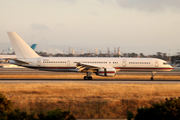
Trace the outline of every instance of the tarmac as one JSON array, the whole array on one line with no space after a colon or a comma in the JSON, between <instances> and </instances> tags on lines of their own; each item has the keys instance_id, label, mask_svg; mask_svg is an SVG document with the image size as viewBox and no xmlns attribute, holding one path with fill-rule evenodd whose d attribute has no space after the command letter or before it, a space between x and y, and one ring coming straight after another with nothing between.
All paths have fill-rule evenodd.
<instances>
[{"instance_id":1,"label":"tarmac","mask_svg":"<svg viewBox=\"0 0 180 120\"><path fill-rule=\"evenodd\" d=\"M34 69L24 68L0 68L0 75L3 74L9 74L7 75L16 74L69 74L69 72L59 72L43 71ZM147 75L151 75L151 72L123 72L120 71L116 73L119 74L126 75L131 74L135 74L142 75L140 74ZM178 71L174 70L176 71L166 72L156 72L155 75L180 75L180 71ZM86 73L82 73L70 72L70 74L83 74L83 75Z\"/></svg>"},{"instance_id":2,"label":"tarmac","mask_svg":"<svg viewBox=\"0 0 180 120\"><path fill-rule=\"evenodd\" d=\"M86 80L80 79L0 79L0 83L36 83L81 83L98 84L116 83L121 84L179 84L180 82L180 80L172 79L174 80L163 80L155 79L152 81L148 79L143 79L145 80L139 79L132 79L134 80L128 79L111 79L113 80L107 79L103 79L103 78L101 79ZM24 74L44 74L48 75L55 74L74 74L85 75L85 73L76 73L70 72L72 73L64 72L55 72L43 71L31 69L25 68L0 68L0 75L10 75L19 74L17 75ZM127 75L130 74L147 75L151 75L151 73L149 72L117 72L117 74ZM154 75L180 75L180 72L158 72Z\"/></svg>"}]
</instances>

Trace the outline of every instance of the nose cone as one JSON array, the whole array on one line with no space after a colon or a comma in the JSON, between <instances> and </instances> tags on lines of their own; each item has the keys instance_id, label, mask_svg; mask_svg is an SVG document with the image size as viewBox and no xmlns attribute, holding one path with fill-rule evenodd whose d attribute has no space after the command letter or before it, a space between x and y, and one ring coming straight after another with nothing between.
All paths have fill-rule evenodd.
<instances>
[{"instance_id":1,"label":"nose cone","mask_svg":"<svg viewBox=\"0 0 180 120\"><path fill-rule=\"evenodd\" d=\"M170 64L169 67L171 70L174 69Z\"/></svg>"}]
</instances>

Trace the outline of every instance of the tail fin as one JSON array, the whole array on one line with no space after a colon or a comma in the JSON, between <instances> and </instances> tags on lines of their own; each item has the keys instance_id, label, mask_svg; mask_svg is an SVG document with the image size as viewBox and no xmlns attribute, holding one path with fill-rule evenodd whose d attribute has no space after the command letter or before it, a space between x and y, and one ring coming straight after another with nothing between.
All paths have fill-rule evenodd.
<instances>
[{"instance_id":1,"label":"tail fin","mask_svg":"<svg viewBox=\"0 0 180 120\"><path fill-rule=\"evenodd\" d=\"M31 47L34 51L35 49L37 45L38 44L32 44Z\"/></svg>"},{"instance_id":2,"label":"tail fin","mask_svg":"<svg viewBox=\"0 0 180 120\"><path fill-rule=\"evenodd\" d=\"M7 32L13 48L18 59L19 58L30 58L41 57L31 48L30 47L24 40L23 42L23 39L19 37L17 33L13 32Z\"/></svg>"}]
</instances>

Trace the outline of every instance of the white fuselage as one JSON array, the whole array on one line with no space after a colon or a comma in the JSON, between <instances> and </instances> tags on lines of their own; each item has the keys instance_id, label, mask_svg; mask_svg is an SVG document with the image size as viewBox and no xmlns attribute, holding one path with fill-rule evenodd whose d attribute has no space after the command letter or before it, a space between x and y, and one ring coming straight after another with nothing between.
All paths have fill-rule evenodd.
<instances>
[{"instance_id":1,"label":"white fuselage","mask_svg":"<svg viewBox=\"0 0 180 120\"><path fill-rule=\"evenodd\" d=\"M166 61L160 59L152 58L125 58L121 57L117 58L97 57L39 57L37 58L33 58L23 59L19 59L30 63L32 63L27 65L22 65L22 66L34 69L50 71L65 72L78 72L79 68L78 70L77 66L76 66L78 62L84 64L95 65L100 66L103 68L115 68L117 72L118 71L134 71L147 72L166 71L170 71L173 69L172 66L168 65ZM13 63L11 60L11 63L15 64L17 63Z\"/></svg>"}]
</instances>

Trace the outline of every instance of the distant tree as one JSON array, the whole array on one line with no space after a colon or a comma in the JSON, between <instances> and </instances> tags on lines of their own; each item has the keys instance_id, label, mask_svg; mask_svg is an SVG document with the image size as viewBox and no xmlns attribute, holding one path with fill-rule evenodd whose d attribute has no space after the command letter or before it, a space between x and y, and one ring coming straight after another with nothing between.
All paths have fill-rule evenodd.
<instances>
[{"instance_id":1,"label":"distant tree","mask_svg":"<svg viewBox=\"0 0 180 120\"><path fill-rule=\"evenodd\" d=\"M126 57L127 57L127 53L124 53L123 56Z\"/></svg>"},{"instance_id":2,"label":"distant tree","mask_svg":"<svg viewBox=\"0 0 180 120\"><path fill-rule=\"evenodd\" d=\"M130 120L134 117L134 114L130 111L128 111L127 114L127 119Z\"/></svg>"},{"instance_id":3,"label":"distant tree","mask_svg":"<svg viewBox=\"0 0 180 120\"><path fill-rule=\"evenodd\" d=\"M38 114L38 116L40 119L41 120L75 120L75 118L72 114L71 116L69 111L62 111L61 109L57 109L55 110L50 111L45 114L42 113Z\"/></svg>"},{"instance_id":4,"label":"distant tree","mask_svg":"<svg viewBox=\"0 0 180 120\"><path fill-rule=\"evenodd\" d=\"M137 54L133 52L134 53L129 53L127 54L129 58L130 57L138 57L138 54Z\"/></svg>"},{"instance_id":5,"label":"distant tree","mask_svg":"<svg viewBox=\"0 0 180 120\"><path fill-rule=\"evenodd\" d=\"M61 109L57 109L49 111L44 113L40 112L41 113L34 113L36 112L29 113L25 111L21 111L20 109L13 109L11 101L6 98L1 92L0 94L0 120L75 120L75 117L72 115L71 115L69 111L62 111Z\"/></svg>"},{"instance_id":6,"label":"distant tree","mask_svg":"<svg viewBox=\"0 0 180 120\"><path fill-rule=\"evenodd\" d=\"M161 52L157 52L157 58L162 58L162 53Z\"/></svg>"},{"instance_id":7,"label":"distant tree","mask_svg":"<svg viewBox=\"0 0 180 120\"><path fill-rule=\"evenodd\" d=\"M1 113L5 112L9 112L8 113L12 111L13 109L11 101L6 98L1 92L0 94L0 115L1 117Z\"/></svg>"},{"instance_id":8,"label":"distant tree","mask_svg":"<svg viewBox=\"0 0 180 120\"><path fill-rule=\"evenodd\" d=\"M179 120L180 118L180 99L173 99L169 100L167 98L165 104L164 102L158 103L153 104L152 107L148 108L147 107L143 108L138 108L137 112L138 112L136 116L135 115L135 120L154 120L152 119L161 120Z\"/></svg>"},{"instance_id":9,"label":"distant tree","mask_svg":"<svg viewBox=\"0 0 180 120\"><path fill-rule=\"evenodd\" d=\"M142 53L140 53L140 57L144 57L146 56Z\"/></svg>"},{"instance_id":10,"label":"distant tree","mask_svg":"<svg viewBox=\"0 0 180 120\"><path fill-rule=\"evenodd\" d=\"M12 104L10 100L8 100L1 92L0 94L0 120L6 120L8 114L12 112L13 110Z\"/></svg>"},{"instance_id":11,"label":"distant tree","mask_svg":"<svg viewBox=\"0 0 180 120\"><path fill-rule=\"evenodd\" d=\"M37 52L37 54L44 57L48 57L48 56L47 52Z\"/></svg>"},{"instance_id":12,"label":"distant tree","mask_svg":"<svg viewBox=\"0 0 180 120\"><path fill-rule=\"evenodd\" d=\"M10 113L11 113L7 114L6 119L3 120L35 120L35 116L34 115L32 117L30 117L30 115L28 115L28 113L26 111L20 111L20 109L16 109ZM31 119L30 119L31 118Z\"/></svg>"},{"instance_id":13,"label":"distant tree","mask_svg":"<svg viewBox=\"0 0 180 120\"><path fill-rule=\"evenodd\" d=\"M63 55L60 53L58 53L53 56L55 57L61 57Z\"/></svg>"}]
</instances>

